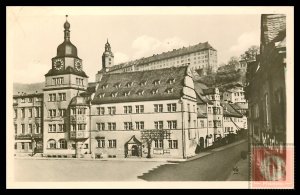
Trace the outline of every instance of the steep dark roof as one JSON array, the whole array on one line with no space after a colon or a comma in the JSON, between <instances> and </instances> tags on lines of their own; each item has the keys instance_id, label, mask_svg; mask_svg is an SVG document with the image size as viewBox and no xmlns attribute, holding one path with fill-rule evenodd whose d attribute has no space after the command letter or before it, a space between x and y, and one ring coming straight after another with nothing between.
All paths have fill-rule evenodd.
<instances>
[{"instance_id":1,"label":"steep dark roof","mask_svg":"<svg viewBox=\"0 0 300 195\"><path fill-rule=\"evenodd\" d=\"M184 85L183 81L187 71L187 66L182 67L177 67L144 71L130 72L122 73L104 74L100 82L99 81L99 86L92 101L92 104L98 104L109 103L122 102L145 101L157 100L172 99L179 99L182 95L182 90ZM174 82L170 82L170 79L174 79ZM160 81L155 84L154 85L154 81ZM115 98L111 96L116 95ZM99 97L103 95L105 97Z\"/></svg>"},{"instance_id":2,"label":"steep dark roof","mask_svg":"<svg viewBox=\"0 0 300 195\"><path fill-rule=\"evenodd\" d=\"M235 108L233 109L239 110L243 109L245 109L243 110L248 109L248 103L235 103L231 105Z\"/></svg>"},{"instance_id":3,"label":"steep dark roof","mask_svg":"<svg viewBox=\"0 0 300 195\"><path fill-rule=\"evenodd\" d=\"M242 114L235 109L233 108L232 104L230 104L226 102L221 102L221 104L223 107L223 113L224 117L233 117L242 118L243 116Z\"/></svg>"},{"instance_id":4,"label":"steep dark roof","mask_svg":"<svg viewBox=\"0 0 300 195\"><path fill-rule=\"evenodd\" d=\"M197 52L198 51L210 49L215 51L215 49L207 42L203 43L199 43L199 44L187 47L180 48L178 49L174 49L171 51L165 52L148 57L135 60L124 63L119 64L111 67L110 70L111 71L134 65L138 65L137 66L148 63L165 59L172 58L178 56L185 55L191 53Z\"/></svg>"},{"instance_id":5,"label":"steep dark roof","mask_svg":"<svg viewBox=\"0 0 300 195\"><path fill-rule=\"evenodd\" d=\"M44 75L47 76L53 76L57 75L72 74L88 78L88 77L84 71L78 71L72 67L70 66L69 65L66 69L62 70L60 70L50 69L47 74Z\"/></svg>"}]
</instances>

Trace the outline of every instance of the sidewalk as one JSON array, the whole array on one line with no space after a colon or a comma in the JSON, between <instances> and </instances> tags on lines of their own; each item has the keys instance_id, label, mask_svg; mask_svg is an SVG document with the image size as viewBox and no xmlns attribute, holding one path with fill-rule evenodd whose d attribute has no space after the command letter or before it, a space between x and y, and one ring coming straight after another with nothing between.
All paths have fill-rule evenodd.
<instances>
[{"instance_id":1,"label":"sidewalk","mask_svg":"<svg viewBox=\"0 0 300 195\"><path fill-rule=\"evenodd\" d=\"M130 161L149 162L159 162L176 163L188 161L191 161L205 156L210 154L214 152L220 151L234 146L242 143L248 140L242 140L217 148L204 152L202 152L194 156L187 159L179 159L173 158L175 159L167 158L103 158L99 159L83 158L58 158L38 157L32 157L28 156L24 157L18 157L16 156L13 158L18 159L27 159L46 160L74 160L93 161Z\"/></svg>"}]
</instances>

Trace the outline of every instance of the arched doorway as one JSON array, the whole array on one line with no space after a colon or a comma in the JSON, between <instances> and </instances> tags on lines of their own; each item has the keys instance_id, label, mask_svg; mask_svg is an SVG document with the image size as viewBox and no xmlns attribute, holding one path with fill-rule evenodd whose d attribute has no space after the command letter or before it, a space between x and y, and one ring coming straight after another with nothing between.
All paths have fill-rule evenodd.
<instances>
[{"instance_id":1,"label":"arched doorway","mask_svg":"<svg viewBox=\"0 0 300 195\"><path fill-rule=\"evenodd\" d=\"M132 136L129 140L129 141L125 143L125 158L130 157L142 157L142 143L138 140L134 137L136 136Z\"/></svg>"}]
</instances>

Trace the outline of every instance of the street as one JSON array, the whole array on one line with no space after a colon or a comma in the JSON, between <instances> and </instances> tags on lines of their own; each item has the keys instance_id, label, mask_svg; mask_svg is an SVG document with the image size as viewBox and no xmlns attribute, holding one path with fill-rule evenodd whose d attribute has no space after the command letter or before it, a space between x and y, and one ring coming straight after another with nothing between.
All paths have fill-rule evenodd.
<instances>
[{"instance_id":1,"label":"street","mask_svg":"<svg viewBox=\"0 0 300 195\"><path fill-rule=\"evenodd\" d=\"M144 180L151 181L224 181L228 178L231 173L233 168L236 164L241 158L241 151L245 150L246 152L248 149L248 142L244 142L231 147L224 146L220 148L214 149L212 153L208 155L202 157L191 161L184 162L177 164L169 164L163 165L154 170L139 177Z\"/></svg>"},{"instance_id":2,"label":"street","mask_svg":"<svg viewBox=\"0 0 300 195\"><path fill-rule=\"evenodd\" d=\"M222 148L213 150L210 154L194 160L178 163L155 162L133 161L111 161L85 160L71 159L67 160L63 159L53 160L55 159L44 159L40 160L34 159L15 159L15 173L16 181L101 181L135 181L139 180L154 181L225 181L232 171L233 166L237 163L240 158L240 152L243 150L247 150L248 142L244 142L231 147L226 146Z\"/></svg>"}]
</instances>

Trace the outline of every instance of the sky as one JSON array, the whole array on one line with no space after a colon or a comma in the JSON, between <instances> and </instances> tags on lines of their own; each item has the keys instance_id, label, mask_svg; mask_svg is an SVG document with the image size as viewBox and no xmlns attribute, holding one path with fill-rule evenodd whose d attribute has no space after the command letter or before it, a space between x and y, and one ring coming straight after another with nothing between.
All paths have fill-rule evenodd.
<instances>
[{"instance_id":1,"label":"sky","mask_svg":"<svg viewBox=\"0 0 300 195\"><path fill-rule=\"evenodd\" d=\"M13 82L24 83L44 82L44 76L51 68L51 58L55 57L57 46L62 43L64 38L63 25L66 19L64 15L69 14L68 20L71 25L71 42L78 48L78 55L83 61L83 69L89 77L89 82L94 82L96 72L101 69L101 57L104 50L104 45L108 39L111 45L115 58L115 64L168 51L185 46L194 45L199 43L208 41L218 52L218 64L226 63L231 56L239 56L252 45L259 45L260 39L260 14L231 14L227 11L226 15L216 11L206 12L200 13L194 10L190 11L188 7L184 7L185 11L180 12L151 8L153 9L144 11L142 9L127 11L123 9L108 8L104 10L90 9L81 8L81 9L71 7L55 9L55 7L16 7L8 9L7 30L7 40L8 66L13 66Z\"/></svg>"}]
</instances>

